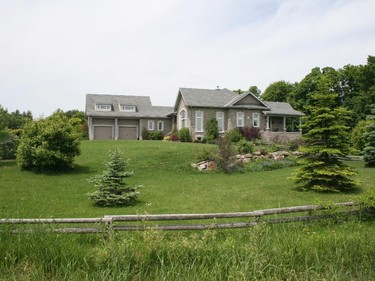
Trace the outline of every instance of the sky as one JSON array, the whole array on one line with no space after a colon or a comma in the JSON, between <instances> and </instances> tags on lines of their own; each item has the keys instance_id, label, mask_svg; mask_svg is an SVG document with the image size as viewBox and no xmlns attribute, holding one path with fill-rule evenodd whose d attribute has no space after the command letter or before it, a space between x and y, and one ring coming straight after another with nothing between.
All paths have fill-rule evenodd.
<instances>
[{"instance_id":1,"label":"sky","mask_svg":"<svg viewBox=\"0 0 375 281\"><path fill-rule=\"evenodd\" d=\"M34 118L46 117L58 109L66 111L76 109L85 111L85 94L102 94L150 96L153 105L174 106L179 87L208 89L223 88L245 90L254 85L263 92L271 83L282 80L294 83L300 81L315 67L333 67L337 69L349 64L355 65L366 64L368 55L375 55L375 0L165 0L0 0L0 105L10 111L32 111Z\"/></svg>"}]
</instances>

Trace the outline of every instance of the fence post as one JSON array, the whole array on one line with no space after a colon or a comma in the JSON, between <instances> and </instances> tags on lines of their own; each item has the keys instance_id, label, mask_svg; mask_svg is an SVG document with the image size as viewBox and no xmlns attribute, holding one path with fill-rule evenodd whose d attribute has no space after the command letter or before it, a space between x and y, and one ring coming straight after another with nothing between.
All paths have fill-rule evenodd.
<instances>
[{"instance_id":1,"label":"fence post","mask_svg":"<svg viewBox=\"0 0 375 281\"><path fill-rule=\"evenodd\" d=\"M255 216L255 220L257 223L260 222L261 217L265 214L261 211L256 211L254 212Z\"/></svg>"},{"instance_id":2,"label":"fence post","mask_svg":"<svg viewBox=\"0 0 375 281\"><path fill-rule=\"evenodd\" d=\"M112 238L113 228L113 220L111 216L104 216L103 221L105 223L105 227L104 231L105 235L104 235L106 240L110 240L111 236Z\"/></svg>"}]
</instances>

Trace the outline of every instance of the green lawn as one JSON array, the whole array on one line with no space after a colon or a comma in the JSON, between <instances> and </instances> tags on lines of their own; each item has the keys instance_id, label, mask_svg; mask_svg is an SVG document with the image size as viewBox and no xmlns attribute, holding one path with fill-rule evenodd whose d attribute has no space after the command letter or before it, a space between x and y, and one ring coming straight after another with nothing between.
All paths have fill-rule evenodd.
<instances>
[{"instance_id":1,"label":"green lawn","mask_svg":"<svg viewBox=\"0 0 375 281\"><path fill-rule=\"evenodd\" d=\"M352 197L370 189L374 189L375 171L369 168L364 168L362 162L350 162L351 166L355 167L358 172L361 183L361 188L357 193L335 194L326 194L311 192L299 192L294 190L292 181L288 179L295 168L285 168L280 170L248 173L223 174L214 172L197 172L191 166L195 159L198 150L202 148L202 144L154 141L84 141L81 145L81 155L76 160L76 168L68 173L52 174L40 174L19 170L15 161L6 161L0 162L0 217L4 218L17 217L93 217L111 214L136 214L226 212L252 211L258 209L314 204L318 201L326 201L339 202L350 201ZM140 191L139 202L133 206L118 208L101 208L93 206L86 194L95 190L94 186L86 180L104 169L104 162L107 158L109 149L119 148L124 151L125 157L131 159L129 168L136 173L128 182L145 185Z\"/></svg>"},{"instance_id":2,"label":"green lawn","mask_svg":"<svg viewBox=\"0 0 375 281\"><path fill-rule=\"evenodd\" d=\"M5 225L0 232L0 280L188 280L341 280L374 280L375 247L373 218L350 217L346 220L333 220L272 225L260 224L254 228L198 231L154 231L116 232L106 237L96 234L64 234L40 232L39 226L35 226L34 232L14 234ZM312 204L318 201L329 202L344 202L359 194L374 188L375 174L373 169L364 168L362 162L349 162L359 173L362 189L350 194L326 194L311 192L299 192L293 189L293 183L288 179L294 168L288 168L266 172L241 173L227 175L214 172L197 172L191 166L197 151L202 148L202 144L141 141L86 141L81 144L82 155L77 158L77 168L69 173L53 174L38 174L20 171L14 161L0 162L0 218L21 217L93 217L111 214L182 213L252 211L257 209ZM138 203L134 206L119 208L99 208L92 205L86 194L96 189L86 179L102 171L109 149L120 147L131 160L130 168L136 173L130 180L134 183L144 185Z\"/></svg>"}]
</instances>

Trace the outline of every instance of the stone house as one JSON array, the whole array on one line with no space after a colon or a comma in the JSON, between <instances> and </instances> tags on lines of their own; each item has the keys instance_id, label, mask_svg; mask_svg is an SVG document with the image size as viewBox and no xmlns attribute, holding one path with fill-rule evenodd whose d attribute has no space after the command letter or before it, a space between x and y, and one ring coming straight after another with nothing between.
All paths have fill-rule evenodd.
<instances>
[{"instance_id":1,"label":"stone house","mask_svg":"<svg viewBox=\"0 0 375 281\"><path fill-rule=\"evenodd\" d=\"M86 94L86 115L88 119L89 134L90 140L99 139L142 139L142 130L146 129L151 132L158 129L164 136L174 129L188 128L193 140L203 139L205 135L205 125L211 116L215 117L218 122L220 134L224 134L227 131L239 127L256 127L261 131L263 139L267 141L277 139L292 139L300 137L302 133L300 129L301 118L304 114L293 109L288 103L278 102L265 102L250 93L237 94L227 89L216 89L212 90L204 89L180 88L178 92L174 107L152 106L150 97L142 96L108 95L102 95Z\"/></svg>"},{"instance_id":2,"label":"stone house","mask_svg":"<svg viewBox=\"0 0 375 281\"><path fill-rule=\"evenodd\" d=\"M226 89L216 89L212 90L202 89L180 88L177 97L174 108L174 113L176 117L176 128L180 129L185 127L189 128L191 134L193 139L202 139L205 134L205 124L211 115L215 116L218 123L220 133L224 133L237 127L254 127L259 128L263 139L269 141L276 138L289 139L294 139L300 137L302 133L300 128L301 122L301 118L304 114L293 109L289 103L279 102L265 102L248 92L242 94L238 94Z\"/></svg>"}]
</instances>

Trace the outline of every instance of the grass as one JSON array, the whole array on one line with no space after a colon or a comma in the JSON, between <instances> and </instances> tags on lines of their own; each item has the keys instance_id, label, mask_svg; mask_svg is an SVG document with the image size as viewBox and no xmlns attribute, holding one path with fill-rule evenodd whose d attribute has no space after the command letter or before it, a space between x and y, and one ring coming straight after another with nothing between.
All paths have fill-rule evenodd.
<instances>
[{"instance_id":1,"label":"grass","mask_svg":"<svg viewBox=\"0 0 375 281\"><path fill-rule=\"evenodd\" d=\"M250 229L170 232L155 231L114 233L106 238L97 234L68 234L46 233L37 225L32 233L13 234L3 225L0 232L0 280L185 280L375 280L375 240L374 219L360 220L354 217L344 221L331 220L312 223L293 223L281 225L259 225ZM355 193L329 194L296 191L288 178L294 168L239 174L223 174L212 172L196 172L190 165L195 159L196 151L202 148L202 144L173 143L143 141L97 141L81 143L82 155L76 159L77 168L67 173L53 174L38 174L19 170L14 161L0 162L0 217L93 217L111 214L164 213L188 213L250 211L258 209L313 204L317 202L342 202L351 200L353 196L374 188L375 174L373 169L363 167L362 162L349 162L359 173L362 188ZM126 157L131 158L130 168L136 172L131 181L145 186L136 205L122 208L99 208L92 205L85 194L95 189L86 179L102 171L108 150L117 147L124 149Z\"/></svg>"},{"instance_id":2,"label":"grass","mask_svg":"<svg viewBox=\"0 0 375 281\"><path fill-rule=\"evenodd\" d=\"M356 193L324 194L309 192L298 192L294 190L293 183L288 178L295 168L291 167L279 170L248 173L224 174L212 172L197 172L190 166L195 160L197 151L202 148L202 144L181 143L149 141L98 141L92 142L86 141L81 144L82 155L76 158L76 169L67 173L47 174L37 174L32 172L20 171L15 161L0 162L0 217L92 217L113 214L134 214L227 212L250 211L259 209L311 204L323 201L343 202L348 201L355 195L373 188L372 184L375 180L375 176L371 168L364 168L362 162L349 162L358 171L362 186ZM135 172L135 176L128 180L132 183L144 185L139 198L139 202L133 206L118 208L101 208L93 206L86 194L95 190L94 186L86 180L104 169L103 163L107 159L108 151L116 147L123 149L126 157L131 159L129 168Z\"/></svg>"}]
</instances>

